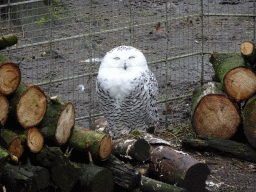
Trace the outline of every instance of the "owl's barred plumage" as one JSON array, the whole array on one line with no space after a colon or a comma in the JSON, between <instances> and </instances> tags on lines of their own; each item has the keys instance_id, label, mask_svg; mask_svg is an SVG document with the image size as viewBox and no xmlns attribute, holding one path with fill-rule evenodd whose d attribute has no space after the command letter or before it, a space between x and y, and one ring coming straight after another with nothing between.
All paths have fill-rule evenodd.
<instances>
[{"instance_id":1,"label":"owl's barred plumage","mask_svg":"<svg viewBox=\"0 0 256 192\"><path fill-rule=\"evenodd\" d=\"M153 127L158 128L158 113L157 106L158 84L153 73L149 69L145 58L142 52L137 49L130 46L121 46L113 49L105 55L100 66L97 81L97 85L96 87L99 100L101 106L105 116L109 124L110 135L114 137L119 137L127 134L136 129L146 132L148 128Z\"/></svg>"}]
</instances>

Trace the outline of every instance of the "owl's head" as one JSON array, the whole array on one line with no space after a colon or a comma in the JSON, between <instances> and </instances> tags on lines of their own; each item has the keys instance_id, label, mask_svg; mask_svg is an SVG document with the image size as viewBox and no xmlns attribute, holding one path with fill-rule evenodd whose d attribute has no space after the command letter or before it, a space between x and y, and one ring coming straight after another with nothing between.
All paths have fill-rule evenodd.
<instances>
[{"instance_id":1,"label":"owl's head","mask_svg":"<svg viewBox=\"0 0 256 192\"><path fill-rule=\"evenodd\" d=\"M118 47L117 47L108 52L107 53L104 57L101 64L100 68L118 68L118 69L127 71L132 70L136 68L146 69L148 69L147 63L145 57L141 51L133 47L129 46L120 46Z\"/></svg>"}]
</instances>

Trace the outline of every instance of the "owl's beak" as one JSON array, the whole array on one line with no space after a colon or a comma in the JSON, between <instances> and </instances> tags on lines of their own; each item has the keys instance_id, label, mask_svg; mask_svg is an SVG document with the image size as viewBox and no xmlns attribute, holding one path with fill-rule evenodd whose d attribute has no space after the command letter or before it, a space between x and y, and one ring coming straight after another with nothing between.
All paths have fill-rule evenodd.
<instances>
[{"instance_id":1,"label":"owl's beak","mask_svg":"<svg viewBox=\"0 0 256 192\"><path fill-rule=\"evenodd\" d=\"M126 71L127 67L126 62L124 62L124 68Z\"/></svg>"}]
</instances>

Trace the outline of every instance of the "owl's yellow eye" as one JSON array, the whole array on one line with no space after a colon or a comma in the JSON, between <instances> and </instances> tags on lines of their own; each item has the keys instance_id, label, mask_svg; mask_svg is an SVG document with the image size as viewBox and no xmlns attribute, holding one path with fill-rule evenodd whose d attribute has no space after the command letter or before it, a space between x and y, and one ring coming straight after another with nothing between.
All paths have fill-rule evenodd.
<instances>
[{"instance_id":1,"label":"owl's yellow eye","mask_svg":"<svg viewBox=\"0 0 256 192\"><path fill-rule=\"evenodd\" d=\"M129 59L131 59L136 58L134 56L130 56Z\"/></svg>"},{"instance_id":2,"label":"owl's yellow eye","mask_svg":"<svg viewBox=\"0 0 256 192\"><path fill-rule=\"evenodd\" d=\"M116 60L120 60L120 58L118 57L113 58Z\"/></svg>"}]
</instances>

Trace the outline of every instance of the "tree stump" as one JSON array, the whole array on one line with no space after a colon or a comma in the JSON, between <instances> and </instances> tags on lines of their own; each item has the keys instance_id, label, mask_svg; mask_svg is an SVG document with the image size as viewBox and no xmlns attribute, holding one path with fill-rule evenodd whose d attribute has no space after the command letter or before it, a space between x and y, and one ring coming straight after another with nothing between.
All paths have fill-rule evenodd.
<instances>
[{"instance_id":1,"label":"tree stump","mask_svg":"<svg viewBox=\"0 0 256 192\"><path fill-rule=\"evenodd\" d=\"M224 92L218 88L222 86L218 83L210 82L195 90L193 94L191 110L192 110L192 125L197 134L202 135L213 136L219 138L224 138L229 139L237 132L241 119L239 112L238 107Z\"/></svg>"},{"instance_id":2,"label":"tree stump","mask_svg":"<svg viewBox=\"0 0 256 192\"><path fill-rule=\"evenodd\" d=\"M4 125L6 122L8 117L9 109L9 102L5 95L4 96L1 92L0 95L0 110L1 108L0 113L0 124Z\"/></svg>"},{"instance_id":3,"label":"tree stump","mask_svg":"<svg viewBox=\"0 0 256 192\"><path fill-rule=\"evenodd\" d=\"M209 60L212 64L213 68L215 72L215 76L222 84L225 88L226 93L233 99L240 103L241 100L245 100L248 99L256 93L256 76L252 70L245 67L248 67L241 54L232 53L226 54L224 54L213 52L210 57Z\"/></svg>"},{"instance_id":4,"label":"tree stump","mask_svg":"<svg viewBox=\"0 0 256 192\"><path fill-rule=\"evenodd\" d=\"M256 148L256 95L254 96L248 100L245 106L242 111L243 123L243 127L245 135L247 139L252 146Z\"/></svg>"},{"instance_id":5,"label":"tree stump","mask_svg":"<svg viewBox=\"0 0 256 192\"><path fill-rule=\"evenodd\" d=\"M6 62L0 63L0 93L2 93L6 95L9 95L16 91L20 83L21 79L21 73L18 65L12 62L8 61Z\"/></svg>"}]
</instances>

